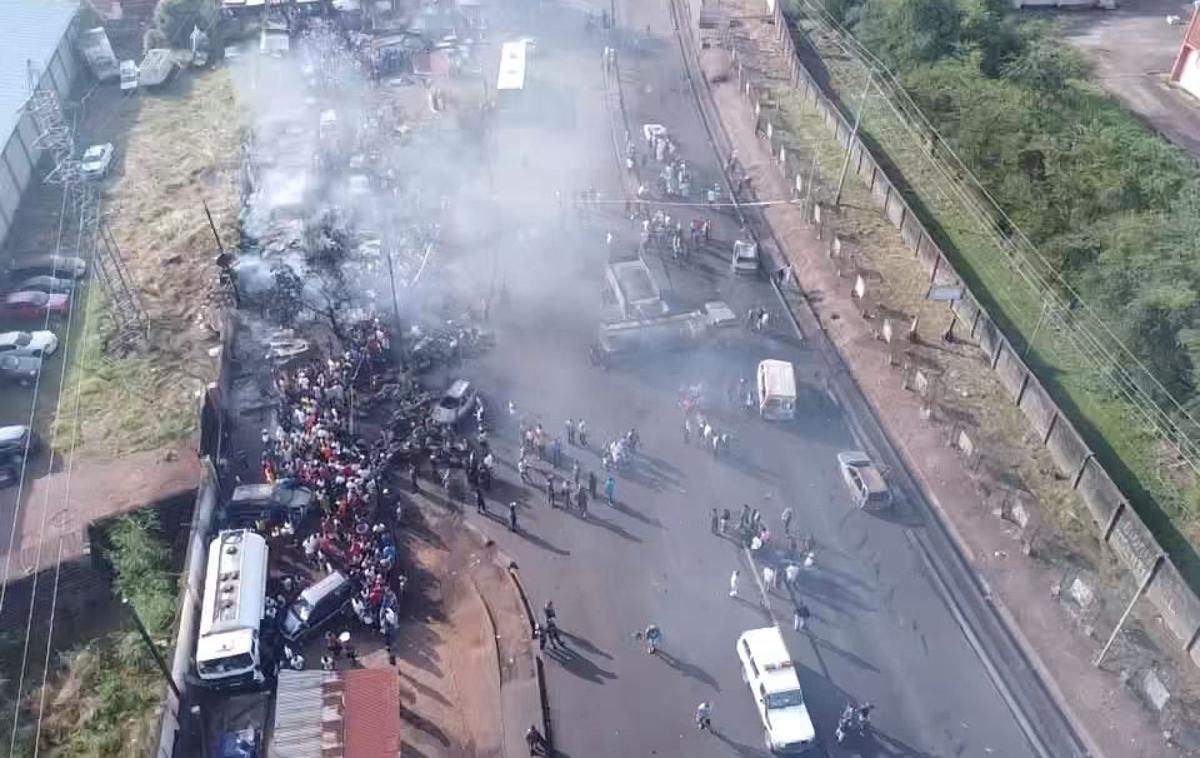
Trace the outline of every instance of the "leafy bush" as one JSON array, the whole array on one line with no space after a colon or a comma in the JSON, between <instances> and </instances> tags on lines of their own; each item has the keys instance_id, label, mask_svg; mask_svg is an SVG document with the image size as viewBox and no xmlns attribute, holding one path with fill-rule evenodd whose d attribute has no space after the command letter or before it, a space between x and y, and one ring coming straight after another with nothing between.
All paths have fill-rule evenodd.
<instances>
[{"instance_id":1,"label":"leafy bush","mask_svg":"<svg viewBox=\"0 0 1200 758\"><path fill-rule=\"evenodd\" d=\"M217 0L159 0L153 15L154 28L161 32L167 44L173 47L186 47L189 43L189 36L196 25L211 35L216 31L220 8Z\"/></svg>"},{"instance_id":2,"label":"leafy bush","mask_svg":"<svg viewBox=\"0 0 1200 758\"><path fill-rule=\"evenodd\" d=\"M1200 225L1200 174L1185 156L1084 80L1089 70L1078 54L1063 42L1051 24L1022 20L1004 0L845 0L837 6L839 16L852 22L852 32L898 74L905 88L988 191L1097 313L1107 314L1109 326L1184 406L1200 406L1200 263L1193 254Z\"/></svg>"}]
</instances>

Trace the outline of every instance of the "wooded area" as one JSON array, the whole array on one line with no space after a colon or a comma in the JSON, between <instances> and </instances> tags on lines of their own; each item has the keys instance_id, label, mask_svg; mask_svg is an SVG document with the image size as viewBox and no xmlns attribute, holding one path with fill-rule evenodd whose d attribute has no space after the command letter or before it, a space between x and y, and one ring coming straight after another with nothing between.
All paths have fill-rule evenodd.
<instances>
[{"instance_id":1,"label":"wooded area","mask_svg":"<svg viewBox=\"0 0 1200 758\"><path fill-rule=\"evenodd\" d=\"M1004 0L831 0L822 7L887 66L951 148L1069 286L1096 313L1188 413L1195 414L1200 403L1200 263L1193 254L1200 229L1199 172L1190 158L1150 130L1087 80L1088 68L1079 54L1055 36L1054 22L1020 15ZM1133 456L1124 440L1112 444L1138 483L1123 482L1134 498L1149 490L1160 506L1191 523L1183 530L1193 536L1200 500L1193 478L1164 473L1172 458L1165 447L1145 437ZM1105 438L1146 434L1113 416L1108 420L1089 413L1089 420ZM1096 380L1090 392L1105 392L1103 381ZM870 117L863 125L870 139ZM842 98L858 97L847 89ZM1063 300L1077 302L1066 291Z\"/></svg>"}]
</instances>

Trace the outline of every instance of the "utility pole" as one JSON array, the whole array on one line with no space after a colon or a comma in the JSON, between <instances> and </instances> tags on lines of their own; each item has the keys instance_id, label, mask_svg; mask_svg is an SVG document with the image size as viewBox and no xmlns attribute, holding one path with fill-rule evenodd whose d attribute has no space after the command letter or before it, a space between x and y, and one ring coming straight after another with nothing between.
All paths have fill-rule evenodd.
<instances>
[{"instance_id":1,"label":"utility pole","mask_svg":"<svg viewBox=\"0 0 1200 758\"><path fill-rule=\"evenodd\" d=\"M1137 602L1144 594L1155 577L1159 568L1167 556L1160 553L1155 559L1142 582L1121 617L1106 643L1093 662L1093 666L1099 668L1108 651L1123 628L1128 618L1131 614Z\"/></svg>"},{"instance_id":2,"label":"utility pole","mask_svg":"<svg viewBox=\"0 0 1200 758\"><path fill-rule=\"evenodd\" d=\"M121 602L127 609L142 639L154 658L167 683L182 708L183 697L170 672L160 652L154 644L152 639L132 604L127 597L121 596Z\"/></svg>"},{"instance_id":3,"label":"utility pole","mask_svg":"<svg viewBox=\"0 0 1200 758\"><path fill-rule=\"evenodd\" d=\"M1040 310L1039 317L1031 334L1023 353L1023 359L1027 359L1033 348L1036 339L1049 311L1050 305L1049 301L1043 301L1042 306Z\"/></svg>"},{"instance_id":4,"label":"utility pole","mask_svg":"<svg viewBox=\"0 0 1200 758\"><path fill-rule=\"evenodd\" d=\"M201 201L209 224L218 248L218 253L223 255L224 251L223 245L216 226L209 208L205 199Z\"/></svg>"},{"instance_id":5,"label":"utility pole","mask_svg":"<svg viewBox=\"0 0 1200 758\"><path fill-rule=\"evenodd\" d=\"M814 146L810 164L807 181L805 187L805 197L803 205L803 213L806 219L811 221L811 206L814 194L814 185L818 163L818 155Z\"/></svg>"},{"instance_id":6,"label":"utility pole","mask_svg":"<svg viewBox=\"0 0 1200 758\"><path fill-rule=\"evenodd\" d=\"M860 104L851 133L848 139L843 165L841 170L834 201L834 207L840 206L840 200L848 170L854 143L859 133L861 122L867 103L867 99L874 74L872 69L868 74L867 80L862 95Z\"/></svg>"}]
</instances>

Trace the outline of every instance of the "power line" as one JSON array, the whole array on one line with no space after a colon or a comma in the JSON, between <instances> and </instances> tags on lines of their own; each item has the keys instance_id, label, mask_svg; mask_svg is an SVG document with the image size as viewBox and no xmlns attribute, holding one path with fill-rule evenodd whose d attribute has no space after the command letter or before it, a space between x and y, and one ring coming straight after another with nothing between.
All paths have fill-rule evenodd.
<instances>
[{"instance_id":1,"label":"power line","mask_svg":"<svg viewBox=\"0 0 1200 758\"><path fill-rule=\"evenodd\" d=\"M922 143L924 138L909 121L916 121L949 166L923 148L921 160L943 179L926 187L940 194L942 202L954 203L974 219L979 228L1005 255L1004 261L1042 303L1066 345L1086 365L1097 371L1113 390L1128 402L1132 410L1169 442L1196 472L1200 473L1200 422L1161 382L1018 227L938 132L886 66L819 4L803 0L809 14L844 53L876 79L876 88L897 122L913 142ZM1021 310L1008 292L988 290L990 296ZM888 121L875 119L876 127L885 127ZM1081 310L1087 320L1077 317Z\"/></svg>"}]
</instances>

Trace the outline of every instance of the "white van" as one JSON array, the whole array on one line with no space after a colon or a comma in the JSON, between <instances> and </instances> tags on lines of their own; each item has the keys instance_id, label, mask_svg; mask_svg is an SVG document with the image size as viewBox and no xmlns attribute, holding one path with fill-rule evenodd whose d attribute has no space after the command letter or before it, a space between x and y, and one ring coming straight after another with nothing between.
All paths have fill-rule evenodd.
<instances>
[{"instance_id":1,"label":"white van","mask_svg":"<svg viewBox=\"0 0 1200 758\"><path fill-rule=\"evenodd\" d=\"M777 420L789 420L794 418L797 394L794 367L790 362L772 359L760 361L757 374L757 391L760 416L766 419Z\"/></svg>"},{"instance_id":2,"label":"white van","mask_svg":"<svg viewBox=\"0 0 1200 758\"><path fill-rule=\"evenodd\" d=\"M797 755L818 750L815 730L806 706L795 668L785 644L782 633L777 626L745 631L737 640L736 650L742 669L743 678L749 686L765 730L766 747L774 754Z\"/></svg>"}]
</instances>

